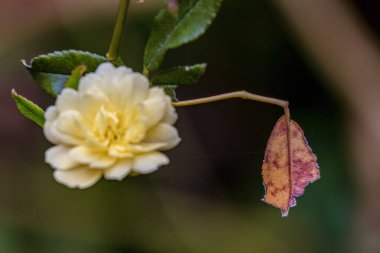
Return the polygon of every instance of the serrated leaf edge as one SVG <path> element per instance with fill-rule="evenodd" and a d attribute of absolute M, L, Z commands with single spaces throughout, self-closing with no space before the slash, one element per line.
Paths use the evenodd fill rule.
<path fill-rule="evenodd" d="M 197 82 L 205 72 L 207 67 L 207 63 L 197 63 L 199 64 L 189 65 L 184 65 L 172 67 L 164 70 L 160 72 L 155 76 L 152 78 L 151 83 L 153 84 L 156 86 L 163 86 L 168 85 L 177 86 L 182 84 L 167 83 L 155 84 L 154 83 L 154 81 L 157 77 L 158 78 L 163 75 L 166 74 L 173 72 L 181 68 L 184 68 L 186 72 L 187 71 L 191 71 L 191 69 L 199 68 L 201 70 Z M 190 69 L 187 69 L 188 68 Z"/>
<path fill-rule="evenodd" d="M 164 47 L 164 45 L 168 43 L 166 42 L 171 38 L 173 34 L 177 29 L 189 13 L 194 9 L 196 5 L 201 4 L 201 0 L 200 0 L 196 2 L 191 6 L 189 8 L 184 14 L 180 21 L 176 24 L 170 33 L 166 37 L 159 45 L 158 47 L 160 50 L 156 50 L 156 54 L 155 52 L 150 58 L 150 62 L 152 62 L 151 59 L 155 59 L 157 56 L 159 51 L 161 51 Z M 166 48 L 166 50 L 164 50 L 163 57 L 165 56 L 166 51 L 179 47 L 182 45 L 189 43 L 197 39 L 202 35 L 203 35 L 208 28 L 210 26 L 217 14 L 217 13 L 213 12 L 215 13 L 211 13 L 211 20 L 209 20 L 203 28 L 198 31 L 200 31 L 198 35 L 191 39 L 185 40 L 184 42 L 177 46 L 171 47 Z M 168 10 L 166 9 L 162 9 L 154 19 L 156 23 L 156 21 L 161 14 L 162 16 L 164 12 L 168 12 Z M 144 68 L 148 69 L 150 71 L 157 69 L 159 67 L 151 69 L 151 63 L 146 65 L 144 64 Z M 219 9 L 220 6 L 222 1 L 218 1 L 216 8 Z M 158 64 L 159 66 L 162 60 L 160 60 Z"/>

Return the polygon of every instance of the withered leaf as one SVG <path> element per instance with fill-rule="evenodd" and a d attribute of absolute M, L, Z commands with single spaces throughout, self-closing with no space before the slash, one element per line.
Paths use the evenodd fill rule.
<path fill-rule="evenodd" d="M 306 186 L 320 178 L 319 168 L 316 161 L 317 159 L 313 153 L 306 140 L 303 131 L 299 125 L 292 120 L 288 120 L 284 114 L 277 122 L 272 132 L 267 145 L 262 170 L 263 181 L 265 189 L 265 194 L 263 201 L 280 209 L 283 217 L 288 215 L 289 208 L 296 205 L 296 198 L 302 195 Z"/>

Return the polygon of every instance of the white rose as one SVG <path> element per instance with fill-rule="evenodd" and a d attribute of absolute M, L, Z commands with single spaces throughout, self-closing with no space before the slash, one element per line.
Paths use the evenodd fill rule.
<path fill-rule="evenodd" d="M 169 159 L 160 151 L 174 148 L 180 141 L 177 130 L 172 126 L 177 119 L 177 115 L 169 97 L 165 95 L 162 89 L 157 87 L 149 88 L 149 82 L 146 77 L 125 67 L 115 68 L 111 63 L 102 63 L 94 73 L 87 74 L 80 80 L 78 91 L 68 88 L 64 89 L 57 99 L 55 105 L 48 108 L 45 115 L 44 133 L 47 139 L 55 145 L 46 151 L 45 161 L 55 169 L 54 176 L 57 181 L 71 188 L 86 188 L 92 186 L 102 177 L 112 180 L 121 180 L 132 171 L 141 174 L 150 173 L 157 170 L 159 166 L 169 164 Z"/>

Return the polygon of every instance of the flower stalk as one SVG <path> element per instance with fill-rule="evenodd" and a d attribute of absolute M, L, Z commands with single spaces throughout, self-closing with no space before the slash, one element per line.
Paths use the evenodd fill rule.
<path fill-rule="evenodd" d="M 112 38 L 107 55 L 107 57 L 109 61 L 113 61 L 117 59 L 119 55 L 120 45 L 124 35 L 125 26 L 128 9 L 129 4 L 129 0 L 120 0 L 119 5 L 119 7 L 116 21 L 113 33 Z"/>
<path fill-rule="evenodd" d="M 223 100 L 235 98 L 247 99 L 264 103 L 273 104 L 282 107 L 287 118 L 290 118 L 289 106 L 289 102 L 288 101 L 262 96 L 247 92 L 248 91 L 235 91 L 237 92 L 232 92 L 213 96 L 202 98 L 190 100 L 175 102 L 172 103 L 174 106 L 179 107 L 189 106 L 203 104 Z"/>

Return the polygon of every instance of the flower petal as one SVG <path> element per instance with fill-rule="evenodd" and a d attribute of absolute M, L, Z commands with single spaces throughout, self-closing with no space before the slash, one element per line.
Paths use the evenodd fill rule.
<path fill-rule="evenodd" d="M 75 109 L 78 107 L 78 93 L 76 90 L 69 88 L 64 88 L 58 97 L 56 101 L 56 106 L 60 113 L 61 112 L 68 110 Z"/>
<path fill-rule="evenodd" d="M 176 113 L 175 109 L 171 103 L 171 98 L 167 96 L 166 95 L 166 99 L 167 103 L 165 115 L 163 117 L 162 122 L 165 123 L 172 125 L 176 122 L 178 118 L 178 114 Z"/>
<path fill-rule="evenodd" d="M 54 144 L 60 144 L 60 143 L 59 139 L 55 137 L 51 130 L 51 127 L 52 123 L 48 121 L 45 121 L 43 129 L 43 132 L 48 141 Z"/>
<path fill-rule="evenodd" d="M 96 127 L 96 128 L 99 132 L 99 134 L 104 135 L 107 130 L 109 127 L 114 128 L 115 128 L 119 121 L 119 119 L 115 114 L 105 110 L 104 107 L 101 107 L 95 117 L 95 119 L 94 123 Z"/>
<path fill-rule="evenodd" d="M 51 121 L 57 118 L 58 114 L 56 106 L 49 106 L 46 110 L 44 116 L 45 120 L 47 121 Z"/>
<path fill-rule="evenodd" d="M 76 167 L 79 163 L 72 159 L 69 155 L 70 148 L 66 146 L 60 145 L 56 146 L 54 146 L 48 149 L 45 154 L 45 160 L 49 165 L 55 169 L 62 170 L 67 170 Z"/>
<path fill-rule="evenodd" d="M 84 92 L 79 91 L 80 93 L 80 97 L 78 109 L 82 115 L 84 119 L 85 119 L 89 122 L 93 122 L 94 121 L 94 117 L 100 108 L 109 105 L 110 101 L 110 99 L 103 92 L 92 85 L 92 87 L 90 88 L 86 88 L 88 89 Z"/>
<path fill-rule="evenodd" d="M 44 113 L 45 122 L 43 128 L 43 132 L 48 141 L 49 141 L 54 144 L 58 144 L 60 143 L 59 139 L 55 137 L 51 130 L 51 126 L 53 121 L 58 117 L 58 113 L 56 107 L 57 106 L 49 106 L 46 110 L 45 115 Z"/>
<path fill-rule="evenodd" d="M 120 66 L 116 68 L 115 71 L 114 75 L 115 77 L 122 76 L 128 74 L 132 74 L 133 72 L 133 70 L 132 69 L 125 66 Z"/>
<path fill-rule="evenodd" d="M 134 73 L 126 76 L 130 78 L 129 82 L 133 82 L 132 83 L 134 87 L 133 91 L 129 98 L 130 102 L 131 105 L 135 105 L 139 103 L 145 99 L 148 95 L 150 82 L 147 78 L 139 73 Z M 127 85 L 129 84 L 125 84 L 123 85 Z M 127 80 L 126 78 L 123 79 Z"/>
<path fill-rule="evenodd" d="M 100 179 L 102 175 L 102 171 L 98 170 L 90 169 L 86 167 L 80 167 L 75 169 L 64 171 L 60 170 L 56 170 L 54 173 L 54 177 L 56 181 L 67 186 L 71 188 L 77 188 L 82 189 L 87 188 L 93 185 Z"/>
<path fill-rule="evenodd" d="M 82 146 L 78 146 L 70 150 L 69 154 L 72 159 L 80 163 L 85 164 L 89 164 L 100 159 L 104 156 L 104 152 L 100 152 L 89 148 L 87 146 L 81 145 Z"/>
<path fill-rule="evenodd" d="M 107 155 L 105 155 L 91 162 L 89 165 L 90 168 L 101 169 L 109 168 L 111 166 L 116 162 L 116 159 Z"/>
<path fill-rule="evenodd" d="M 122 158 L 133 157 L 133 153 L 132 153 L 126 149 L 126 147 L 122 145 L 113 145 L 109 148 L 108 153 L 111 157 L 120 158 Z"/>
<path fill-rule="evenodd" d="M 97 91 L 104 92 L 100 89 L 98 89 L 99 86 L 103 86 L 104 85 L 103 83 L 106 79 L 103 80 L 103 78 L 95 73 L 89 73 L 80 79 L 78 87 L 78 93 L 81 98 L 84 94 L 91 93 L 94 91 Z"/>
<path fill-rule="evenodd" d="M 168 164 L 169 163 L 169 159 L 163 154 L 159 152 L 149 152 L 151 153 L 142 154 L 135 157 L 133 163 L 133 171 L 143 174 L 145 174 L 153 172 L 157 170 L 159 166 Z"/>
<path fill-rule="evenodd" d="M 99 65 L 95 73 L 99 76 L 101 76 L 105 78 L 106 79 L 111 79 L 114 74 L 114 73 L 116 69 L 112 63 L 107 62 Z"/>
<path fill-rule="evenodd" d="M 160 150 L 167 150 L 172 148 L 179 144 L 181 140 L 179 137 L 178 132 L 176 128 L 170 125 L 163 123 L 161 123 L 154 127 L 147 133 L 145 138 L 142 142 L 155 143 L 165 143 L 164 147 L 160 148 Z"/>
<path fill-rule="evenodd" d="M 91 168 L 98 169 L 102 169 L 107 168 L 111 166 L 116 162 L 116 158 L 110 156 L 106 153 L 101 151 L 94 150 L 85 146 L 78 146 L 70 150 L 69 154 L 71 158 L 79 163 L 86 164 L 88 164 L 90 169 Z"/>
<path fill-rule="evenodd" d="M 113 105 L 125 114 L 129 114 L 135 107 L 139 105 L 147 98 L 149 90 L 149 80 L 144 76 L 138 73 L 133 73 L 131 74 L 125 75 L 121 77 L 117 81 L 113 79 L 115 89 L 113 90 L 112 97 Z"/>
<path fill-rule="evenodd" d="M 150 89 L 148 98 L 143 102 L 144 109 L 144 113 L 146 117 L 147 122 L 146 120 L 147 127 L 148 129 L 152 127 L 162 120 L 163 116 L 165 115 L 167 103 L 165 96 L 165 95 L 162 89 L 155 87 Z"/>
<path fill-rule="evenodd" d="M 77 145 L 83 142 L 82 141 L 82 140 L 77 138 L 70 133 L 66 134 L 60 131 L 59 128 L 59 124 L 58 120 L 54 120 L 49 127 L 50 134 L 60 143 L 68 145 Z"/>
<path fill-rule="evenodd" d="M 85 136 L 86 129 L 84 120 L 82 119 L 81 115 L 78 111 L 72 110 L 68 110 L 60 114 L 57 120 L 57 126 L 60 132 L 70 135 L 78 139 L 83 139 Z"/>
<path fill-rule="evenodd" d="M 99 92 L 105 94 L 111 102 L 113 107 L 123 111 L 126 108 L 130 108 L 141 102 L 147 97 L 149 88 L 149 81 L 146 77 L 139 73 L 133 73 L 131 69 L 124 67 L 115 68 L 111 63 L 103 63 L 98 68 L 96 72 L 87 75 L 81 79 L 78 90 L 81 95 Z"/>
<path fill-rule="evenodd" d="M 130 172 L 132 167 L 132 160 L 130 159 L 122 159 L 104 172 L 104 176 L 106 179 L 113 180 L 121 180 L 127 176 Z"/>
<path fill-rule="evenodd" d="M 164 143 L 140 143 L 138 144 L 130 144 L 127 149 L 129 151 L 135 153 L 145 153 L 157 150 L 162 148 L 166 146 L 166 144 Z"/>

